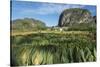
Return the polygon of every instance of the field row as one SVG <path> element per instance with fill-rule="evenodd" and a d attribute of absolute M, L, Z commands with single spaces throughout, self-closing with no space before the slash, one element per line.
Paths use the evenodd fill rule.
<path fill-rule="evenodd" d="M 89 34 L 89 32 L 87 31 L 60 31 L 62 32 L 58 31 L 35 31 L 33 32 L 13 32 L 12 31 L 11 36 L 22 35 L 37 34 L 40 33 L 49 33 L 62 34 Z"/>
<path fill-rule="evenodd" d="M 61 33 L 37 33 L 25 35 L 19 35 L 11 36 L 11 40 L 12 56 L 11 61 L 12 59 L 12 65 L 33 65 L 50 64 L 54 64 L 65 63 L 82 62 L 92 62 L 96 61 L 96 37 L 95 33 L 91 33 L 87 32 L 89 33 L 83 32 L 85 33 L 80 33 L 80 35 L 77 31 L 77 35 L 74 31 L 74 33 L 63 33 L 65 34 Z"/>

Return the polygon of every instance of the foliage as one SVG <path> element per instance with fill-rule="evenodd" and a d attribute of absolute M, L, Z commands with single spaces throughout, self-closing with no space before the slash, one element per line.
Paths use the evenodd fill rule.
<path fill-rule="evenodd" d="M 38 30 L 42 30 L 46 28 L 45 24 L 41 21 L 30 18 L 25 18 L 23 19 L 18 19 L 11 21 L 11 30 L 14 31 L 19 31 L 17 32 L 22 31 L 31 31 Z"/>
<path fill-rule="evenodd" d="M 94 23 L 82 23 L 78 24 L 74 24 L 73 26 L 69 26 L 68 30 L 66 31 L 85 31 L 96 32 L 96 24 Z"/>
<path fill-rule="evenodd" d="M 62 33 L 39 33 L 27 35 L 23 35 L 11 36 L 12 46 L 11 44 L 12 51 L 11 64 L 12 66 L 19 65 L 33 65 L 50 64 L 67 63 L 78 62 L 91 62 L 96 61 L 96 41 L 93 36 L 93 33 L 76 34 L 74 33 L 65 33 L 67 34 L 60 32 Z"/>

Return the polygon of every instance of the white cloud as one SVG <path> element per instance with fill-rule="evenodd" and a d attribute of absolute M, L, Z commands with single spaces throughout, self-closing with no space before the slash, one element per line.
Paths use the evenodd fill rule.
<path fill-rule="evenodd" d="M 45 15 L 49 14 L 60 13 L 64 10 L 70 8 L 81 8 L 85 6 L 81 5 L 70 5 L 60 4 L 56 4 L 46 3 L 42 3 L 44 4 L 40 4 L 40 6 L 34 9 L 35 8 L 31 9 L 33 8 L 30 9 L 30 8 L 21 12 L 22 13 L 26 14 L 25 13 L 27 14 L 28 13 L 36 14 Z"/>

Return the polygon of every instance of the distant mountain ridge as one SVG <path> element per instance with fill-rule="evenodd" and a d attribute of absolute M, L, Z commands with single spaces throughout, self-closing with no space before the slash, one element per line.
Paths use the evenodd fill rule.
<path fill-rule="evenodd" d="M 45 23 L 39 20 L 38 20 L 31 18 L 26 18 L 22 19 L 18 19 L 11 21 L 11 24 L 12 30 L 17 31 L 31 31 L 39 29 L 42 29 L 46 26 Z"/>
<path fill-rule="evenodd" d="M 21 30 L 21 32 L 25 31 L 23 32 L 27 31 L 31 31 L 46 30 L 59 30 L 61 28 L 65 31 L 96 31 L 96 16 L 92 16 L 90 12 L 88 10 L 79 8 L 69 8 L 71 9 L 67 9 L 62 12 L 59 18 L 58 26 L 47 27 L 45 23 L 40 20 L 37 20 L 33 18 L 30 18 L 18 19 L 11 21 L 11 29 L 12 31 L 16 31 L 20 32 Z"/>

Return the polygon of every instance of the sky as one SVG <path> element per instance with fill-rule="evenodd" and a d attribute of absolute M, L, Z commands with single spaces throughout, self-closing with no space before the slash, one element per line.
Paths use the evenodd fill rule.
<path fill-rule="evenodd" d="M 59 17 L 62 11 L 66 9 L 73 8 L 80 8 L 87 9 L 91 12 L 92 16 L 95 16 L 96 14 L 96 6 L 90 5 L 81 5 L 69 4 L 65 4 L 51 3 L 36 2 L 21 1 L 17 1 L 13 0 L 12 2 L 11 11 L 12 9 L 11 13 L 12 12 L 11 14 L 12 20 L 18 19 L 29 18 L 34 18 L 34 19 L 43 21 L 48 27 L 49 25 L 49 27 L 58 25 Z"/>

